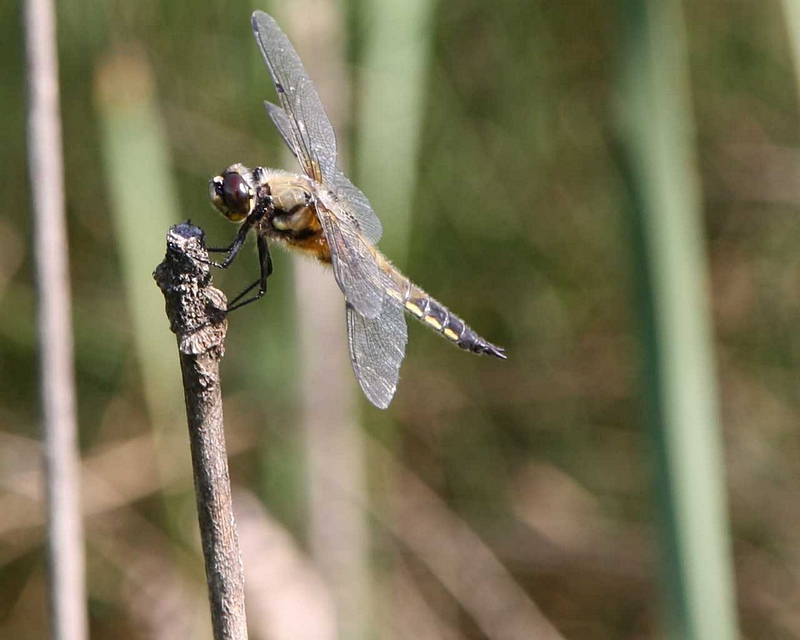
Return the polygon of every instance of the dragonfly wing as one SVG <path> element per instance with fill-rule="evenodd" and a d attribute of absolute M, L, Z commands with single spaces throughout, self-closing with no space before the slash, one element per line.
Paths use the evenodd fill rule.
<path fill-rule="evenodd" d="M 352 216 L 357 222 L 362 234 L 373 244 L 378 243 L 383 231 L 382 225 L 365 194 L 352 183 L 338 168 L 334 166 L 330 176 L 326 176 L 327 184 L 334 189 L 342 204 L 342 209 Z"/>
<path fill-rule="evenodd" d="M 381 314 L 386 290 L 393 284 L 389 275 L 382 270 L 373 248 L 358 231 L 356 226 L 347 221 L 344 213 L 335 214 L 323 202 L 321 206 L 317 206 L 317 213 L 331 253 L 331 261 L 335 278 L 347 301 L 360 315 L 372 320 Z"/>
<path fill-rule="evenodd" d="M 382 234 L 382 226 L 367 197 L 334 165 L 324 177 L 327 186 L 335 192 L 342 209 L 347 212 L 353 223 L 357 225 L 360 232 L 373 244 L 377 243 Z M 265 106 L 269 116 L 283 139 L 303 167 L 303 162 L 294 140 L 289 120 L 284 110 L 276 104 L 265 101 Z"/>
<path fill-rule="evenodd" d="M 388 295 L 384 300 L 380 315 L 372 319 L 363 317 L 352 305 L 348 304 L 346 309 L 349 347 L 352 366 L 360 387 L 372 404 L 379 408 L 387 408 L 393 398 L 399 378 L 399 370 L 405 355 L 407 340 L 407 327 L 402 307 Z"/>
<path fill-rule="evenodd" d="M 274 83 L 281 106 L 285 113 L 288 136 L 281 132 L 301 164 L 306 175 L 320 182 L 335 168 L 337 155 L 335 134 L 330 121 L 325 112 L 318 94 L 306 72 L 298 55 L 291 43 L 272 17 L 262 11 L 255 11 L 252 16 L 252 25 L 256 40 Z"/>
<path fill-rule="evenodd" d="M 289 123 L 289 119 L 282 107 L 268 101 L 263 101 L 269 116 L 282 138 L 303 169 L 304 168 L 302 152 L 294 137 L 294 133 Z"/>
<path fill-rule="evenodd" d="M 385 278 L 382 274 L 373 253 L 368 245 L 380 236 L 381 230 L 380 222 L 372 211 L 366 198 L 335 166 L 333 174 L 341 185 L 348 184 L 351 191 L 330 191 L 326 188 L 319 189 L 320 206 L 316 207 L 331 253 L 332 265 L 336 279 L 347 300 L 365 317 L 374 318 L 380 313 L 384 292 Z M 301 150 L 296 144 L 290 121 L 283 109 L 269 102 L 265 102 L 266 109 L 281 136 L 302 165 Z"/>

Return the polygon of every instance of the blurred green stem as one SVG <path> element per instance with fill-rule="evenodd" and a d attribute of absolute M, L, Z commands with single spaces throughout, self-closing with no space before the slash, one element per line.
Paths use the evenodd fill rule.
<path fill-rule="evenodd" d="M 384 0 L 367 0 L 362 3 L 365 42 L 359 72 L 360 97 L 356 132 L 357 164 L 355 174 L 357 184 L 368 196 L 383 222 L 385 230 L 382 246 L 389 256 L 400 265 L 404 264 L 409 238 L 411 213 L 416 187 L 421 128 L 432 37 L 432 16 L 435 5 L 434 0 L 410 0 L 406 2 L 388 2 Z"/>
<path fill-rule="evenodd" d="M 649 427 L 654 437 L 657 493 L 661 514 L 668 638 L 726 640 L 738 637 L 725 496 L 722 437 L 719 424 L 701 202 L 693 143 L 693 117 L 690 97 L 686 40 L 680 3 L 672 0 L 626 0 L 621 3 L 623 46 L 619 81 L 624 159 L 633 205 L 634 242 L 644 334 L 644 370 Z"/>
<path fill-rule="evenodd" d="M 797 78 L 796 86 L 796 90 L 800 96 L 800 0 L 783 0 L 784 14 L 786 15 L 787 31 L 790 46 L 794 64 L 794 70 Z"/>
<path fill-rule="evenodd" d="M 102 133 L 101 143 L 125 288 L 122 293 L 131 319 L 133 340 L 141 373 L 145 400 L 155 440 L 154 450 L 163 478 L 170 477 L 172 468 L 183 454 L 187 466 L 190 460 L 185 445 L 185 434 L 175 426 L 184 423 L 181 383 L 177 358 L 173 357 L 175 345 L 163 315 L 163 301 L 150 276 L 164 253 L 163 241 L 166 229 L 180 218 L 166 135 L 156 101 L 150 66 L 135 47 L 116 54 L 99 67 L 96 77 L 96 98 Z M 174 533 L 185 530 L 174 510 L 167 509 L 167 516 Z"/>

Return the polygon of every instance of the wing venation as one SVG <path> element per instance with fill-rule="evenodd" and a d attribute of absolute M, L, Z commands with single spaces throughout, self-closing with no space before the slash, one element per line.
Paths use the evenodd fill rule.
<path fill-rule="evenodd" d="M 395 393 L 399 377 L 399 372 L 405 353 L 407 341 L 407 327 L 402 307 L 391 298 L 386 296 L 380 315 L 374 319 L 368 319 L 359 314 L 351 305 L 347 304 L 348 341 L 353 369 L 360 386 L 366 396 L 376 407 L 384 409 L 388 407 Z"/>

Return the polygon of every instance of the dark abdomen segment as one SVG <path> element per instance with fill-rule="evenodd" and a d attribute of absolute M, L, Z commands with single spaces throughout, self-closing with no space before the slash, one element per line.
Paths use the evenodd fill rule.
<path fill-rule="evenodd" d="M 461 348 L 477 354 L 488 354 L 499 358 L 506 359 L 504 349 L 489 342 L 480 336 L 474 331 L 462 320 L 437 301 L 408 280 L 404 278 L 406 283 L 403 303 L 407 311 L 422 322 L 436 331 Z"/>

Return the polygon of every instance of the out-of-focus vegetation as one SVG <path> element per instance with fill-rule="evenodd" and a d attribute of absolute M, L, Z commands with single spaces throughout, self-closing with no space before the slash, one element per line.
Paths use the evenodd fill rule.
<path fill-rule="evenodd" d="M 617 125 L 620 3 L 439 0 L 432 15 L 415 192 L 401 268 L 489 339 L 508 348 L 508 362 L 470 357 L 414 323 L 398 394 L 386 414 L 361 403 L 369 497 L 371 599 L 364 607 L 365 626 L 381 638 L 492 638 L 488 617 L 500 610 L 521 629 L 536 627 L 538 611 L 567 638 L 649 638 L 659 634 L 659 516 L 653 504 L 653 458 L 642 399 L 641 348 L 626 185 L 619 162 Z M 286 158 L 261 103 L 274 97 L 249 27 L 250 2 L 81 2 L 62 0 L 57 8 L 82 455 L 92 638 L 201 637 L 208 625 L 176 357 L 151 272 L 163 254 L 167 225 L 188 218 L 204 227 L 212 245 L 226 244 L 234 229 L 209 207 L 207 178 L 234 162 L 280 166 Z M 797 77 L 781 2 L 704 0 L 685 5 L 710 283 L 739 620 L 745 638 L 800 638 L 798 582 L 800 451 L 800 350 L 791 336 L 800 319 L 800 172 Z M 269 513 L 241 494 L 252 637 L 304 637 L 280 625 L 318 619 L 322 638 L 335 599 L 308 559 L 303 447 L 298 415 L 307 390 L 300 382 L 291 272 L 294 258 L 278 253 L 268 298 L 232 316 L 223 368 L 226 420 L 234 483 L 257 494 Z M 24 131 L 24 66 L 18 3 L 0 4 L 0 90 L 4 191 L 0 235 L 0 638 L 44 638 L 46 619 L 33 278 Z M 170 173 L 176 207 L 173 213 L 145 180 L 121 190 L 109 152 L 109 112 L 163 132 L 164 146 L 152 163 Z M 338 133 L 355 144 L 360 111 L 359 75 L 370 18 L 357 1 L 344 6 L 351 79 L 350 130 Z M 249 252 L 215 282 L 231 295 L 252 279 L 256 260 Z M 117 148 L 148 148 L 141 129 L 117 132 Z M 139 197 L 140 226 L 130 211 L 120 219 L 119 192 Z"/>

